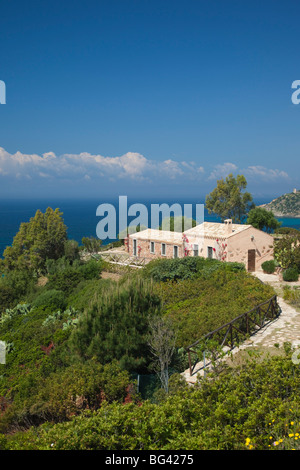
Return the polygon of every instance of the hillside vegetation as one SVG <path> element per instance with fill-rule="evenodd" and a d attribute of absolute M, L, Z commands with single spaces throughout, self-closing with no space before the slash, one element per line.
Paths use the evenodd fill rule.
<path fill-rule="evenodd" d="M 56 258 L 48 259 L 45 254 L 48 249 L 39 253 L 39 240 L 33 240 L 31 235 L 30 243 L 23 249 L 18 236 L 15 250 L 6 250 L 0 282 L 0 340 L 6 342 L 6 364 L 0 364 L 0 449 L 173 449 L 245 448 L 244 439 L 251 437 L 257 449 L 265 446 L 267 422 L 276 417 L 280 422 L 276 429 L 280 434 L 299 389 L 299 371 L 292 367 L 290 362 L 274 362 L 262 367 L 255 363 L 236 372 L 225 369 L 226 379 L 216 376 L 190 390 L 179 373 L 188 367 L 184 346 L 272 296 L 274 291 L 246 272 L 243 265 L 199 258 L 189 258 L 152 261 L 144 270 L 132 270 L 117 281 L 101 277 L 105 265 L 102 261 L 82 260 L 79 249 L 64 240 L 60 255 L 52 248 Z M 154 374 L 154 353 L 150 346 L 150 340 L 160 334 L 150 326 L 159 317 L 171 331 L 168 338 L 176 338 L 175 348 L 168 364 L 170 373 L 168 390 L 158 386 L 144 399 L 140 396 L 133 378 L 137 374 Z M 33 233 L 29 224 L 26 229 L 26 236 Z"/>
<path fill-rule="evenodd" d="M 292 217 L 299 218 L 300 216 L 300 192 L 295 193 L 288 193 L 281 196 L 275 199 L 269 203 L 259 206 L 262 207 L 269 211 L 272 211 L 276 217 L 289 217 L 294 218 Z"/>

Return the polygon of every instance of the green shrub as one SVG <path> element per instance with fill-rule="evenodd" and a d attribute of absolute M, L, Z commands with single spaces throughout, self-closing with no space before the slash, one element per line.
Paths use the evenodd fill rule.
<path fill-rule="evenodd" d="M 196 278 L 174 282 L 162 282 L 155 285 L 155 290 L 162 302 L 162 313 L 170 317 L 177 332 L 177 347 L 188 346 L 203 336 L 272 297 L 274 293 L 273 288 L 263 284 L 256 278 L 245 271 L 235 272 L 228 271 L 224 268 L 213 272 L 207 277 Z"/>
<path fill-rule="evenodd" d="M 76 259 L 71 267 L 68 260 L 63 258 L 56 261 L 53 266 L 51 259 L 48 263 L 48 267 L 53 274 L 49 276 L 49 281 L 47 285 L 48 289 L 54 289 L 62 291 L 68 296 L 78 286 L 81 281 L 86 280 L 99 279 L 103 267 L 101 262 L 95 260 L 91 260 L 85 263 L 80 263 Z"/>
<path fill-rule="evenodd" d="M 99 279 L 101 273 L 103 268 L 101 261 L 97 261 L 93 259 L 83 264 L 78 270 L 82 273 L 83 279 L 87 280 L 98 279 Z"/>
<path fill-rule="evenodd" d="M 105 399 L 108 403 L 115 401 L 123 402 L 127 394 L 127 389 L 130 384 L 130 378 L 128 372 L 122 371 L 116 363 L 107 364 L 106 367 L 92 361 L 81 364 L 75 364 L 51 374 L 48 377 L 41 381 L 33 395 L 23 402 L 22 412 L 19 416 L 16 409 L 16 418 L 19 425 L 27 423 L 41 423 L 47 420 L 58 422 L 67 420 L 86 409 L 95 410 L 99 408 Z"/>
<path fill-rule="evenodd" d="M 299 230 L 295 229 L 296 228 L 285 227 L 281 227 L 274 230 L 274 233 L 279 234 L 299 234 Z"/>
<path fill-rule="evenodd" d="M 106 291 L 115 282 L 110 279 L 93 279 L 91 280 L 84 280 L 80 282 L 74 290 L 73 290 L 68 298 L 68 304 L 81 311 L 88 309 L 91 305 L 95 303 L 96 299 L 97 299 L 104 295 Z"/>
<path fill-rule="evenodd" d="M 153 292 L 153 288 L 150 282 L 139 278 L 133 281 L 129 280 L 121 286 L 117 284 L 111 284 L 110 289 L 94 300 L 85 314 L 81 317 L 77 327 L 72 333 L 70 340 L 70 346 L 73 352 L 84 359 L 96 358 L 100 363 L 104 364 L 116 359 L 124 369 L 137 371 L 142 370 L 149 364 L 149 358 L 150 354 L 147 339 L 149 332 L 148 317 L 159 310 L 160 301 L 157 295 Z"/>
<path fill-rule="evenodd" d="M 83 274 L 80 270 L 70 267 L 49 277 L 49 280 L 47 286 L 48 289 L 53 289 L 63 291 L 65 295 L 69 295 L 72 291 L 80 282 L 83 278 Z"/>
<path fill-rule="evenodd" d="M 37 430 L 33 428 L 22 436 L 17 434 L 7 437 L 6 447 L 10 449 L 79 450 L 108 450 L 112 451 L 155 450 L 241 450 L 252 449 L 256 450 L 299 449 L 299 440 L 294 438 L 300 433 L 300 416 L 298 402 L 300 383 L 300 369 L 289 356 L 268 358 L 259 362 L 249 359 L 245 365 L 230 369 L 219 377 L 212 376 L 209 380 L 202 380 L 193 387 L 176 386 L 176 392 L 157 404 L 147 401 L 141 404 L 130 403 L 125 405 L 115 402 L 111 404 L 104 403 L 97 411 L 84 413 L 65 423 L 43 425 Z"/>
<path fill-rule="evenodd" d="M 274 273 L 276 268 L 276 264 L 274 260 L 270 260 L 268 261 L 264 261 L 266 262 L 262 263 L 262 268 L 265 273 L 272 274 Z"/>
<path fill-rule="evenodd" d="M 298 281 L 299 276 L 298 269 L 296 268 L 292 267 L 290 268 L 289 268 L 284 271 L 283 272 L 283 280 L 287 282 L 293 282 Z"/>
<path fill-rule="evenodd" d="M 0 281 L 0 313 L 6 308 L 11 307 L 24 300 L 26 296 L 30 294 L 34 289 L 34 285 L 36 280 L 31 271 L 27 270 L 13 270 L 11 271 L 5 272 L 3 276 Z"/>
<path fill-rule="evenodd" d="M 35 307 L 48 307 L 52 309 L 59 310 L 63 310 L 67 307 L 67 303 L 65 295 L 61 290 L 51 289 L 52 290 L 45 291 L 42 293 L 34 300 L 33 305 Z"/>
<path fill-rule="evenodd" d="M 150 278 L 157 282 L 176 281 L 190 279 L 197 277 L 203 277 L 208 278 L 216 271 L 220 269 L 234 272 L 245 271 L 245 266 L 241 263 L 222 262 L 218 260 L 214 259 L 199 257 L 190 257 L 188 256 L 183 258 L 169 259 L 162 259 L 154 260 L 147 264 L 143 270 L 143 277 Z"/>
<path fill-rule="evenodd" d="M 298 286 L 294 286 L 291 290 L 291 287 L 289 286 L 284 286 L 283 295 L 284 300 L 293 305 L 297 307 L 299 307 L 300 305 L 300 289 Z"/>
<path fill-rule="evenodd" d="M 16 297 L 13 288 L 8 285 L 1 283 L 0 286 L 0 314 L 5 311 L 6 308 L 12 307 L 15 302 Z"/>

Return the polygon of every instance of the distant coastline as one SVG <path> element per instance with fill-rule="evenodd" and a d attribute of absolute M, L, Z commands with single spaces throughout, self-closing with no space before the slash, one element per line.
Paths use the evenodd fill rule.
<path fill-rule="evenodd" d="M 300 219 L 300 191 L 294 189 L 292 193 L 287 193 L 279 197 L 274 199 L 270 202 L 265 204 L 261 204 L 260 207 L 272 212 L 278 218 Z"/>

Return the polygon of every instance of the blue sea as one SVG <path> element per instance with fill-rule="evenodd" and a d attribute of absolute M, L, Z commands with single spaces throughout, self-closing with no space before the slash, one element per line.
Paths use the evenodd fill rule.
<path fill-rule="evenodd" d="M 76 240 L 81 244 L 82 237 L 89 236 L 96 237 L 96 227 L 100 219 L 96 214 L 96 210 L 99 205 L 103 203 L 108 203 L 113 204 L 116 209 L 116 219 L 118 224 L 118 198 L 107 200 L 92 199 L 86 200 L 73 200 L 69 199 L 61 200 L 9 200 L 0 202 L 0 256 L 2 256 L 4 248 L 12 244 L 13 238 L 18 231 L 21 223 L 29 221 L 35 214 L 39 208 L 43 213 L 48 207 L 59 208 L 63 214 L 64 221 L 68 229 L 68 238 Z M 171 200 L 142 201 L 141 199 L 133 200 L 128 199 L 128 206 L 134 203 L 142 203 L 146 205 L 150 215 L 150 205 L 154 203 L 164 203 L 171 204 L 179 201 Z M 290 218 L 279 218 L 283 226 L 296 228 L 300 230 L 300 219 Z M 193 209 L 197 204 L 202 204 L 204 200 L 185 200 L 180 202 L 183 209 L 183 204 L 193 204 Z M 217 222 L 220 220 L 216 216 L 208 214 L 205 209 L 204 220 Z M 257 205 L 265 203 L 270 201 L 265 200 L 263 201 L 254 201 Z M 128 224 L 132 221 L 134 217 L 128 217 Z M 114 239 L 103 242 L 115 241 Z M 116 232 L 118 234 L 118 225 Z"/>

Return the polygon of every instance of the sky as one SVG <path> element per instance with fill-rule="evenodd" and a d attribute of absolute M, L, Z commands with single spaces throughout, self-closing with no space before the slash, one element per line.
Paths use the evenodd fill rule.
<path fill-rule="evenodd" d="M 273 198 L 300 186 L 299 132 L 300 106 L 292 102 L 292 83 L 300 78 L 298 46 L 300 34 L 299 25 L 300 3 L 294 0 L 281 1 L 199 0 L 84 0 L 44 0 L 0 0 L 0 80 L 5 83 L 6 104 L 0 104 L 0 199 L 50 197 L 83 198 L 116 196 L 174 198 L 202 198 L 216 186 L 217 180 L 230 174 L 244 174 L 248 183 L 247 189 L 257 198 Z"/>

